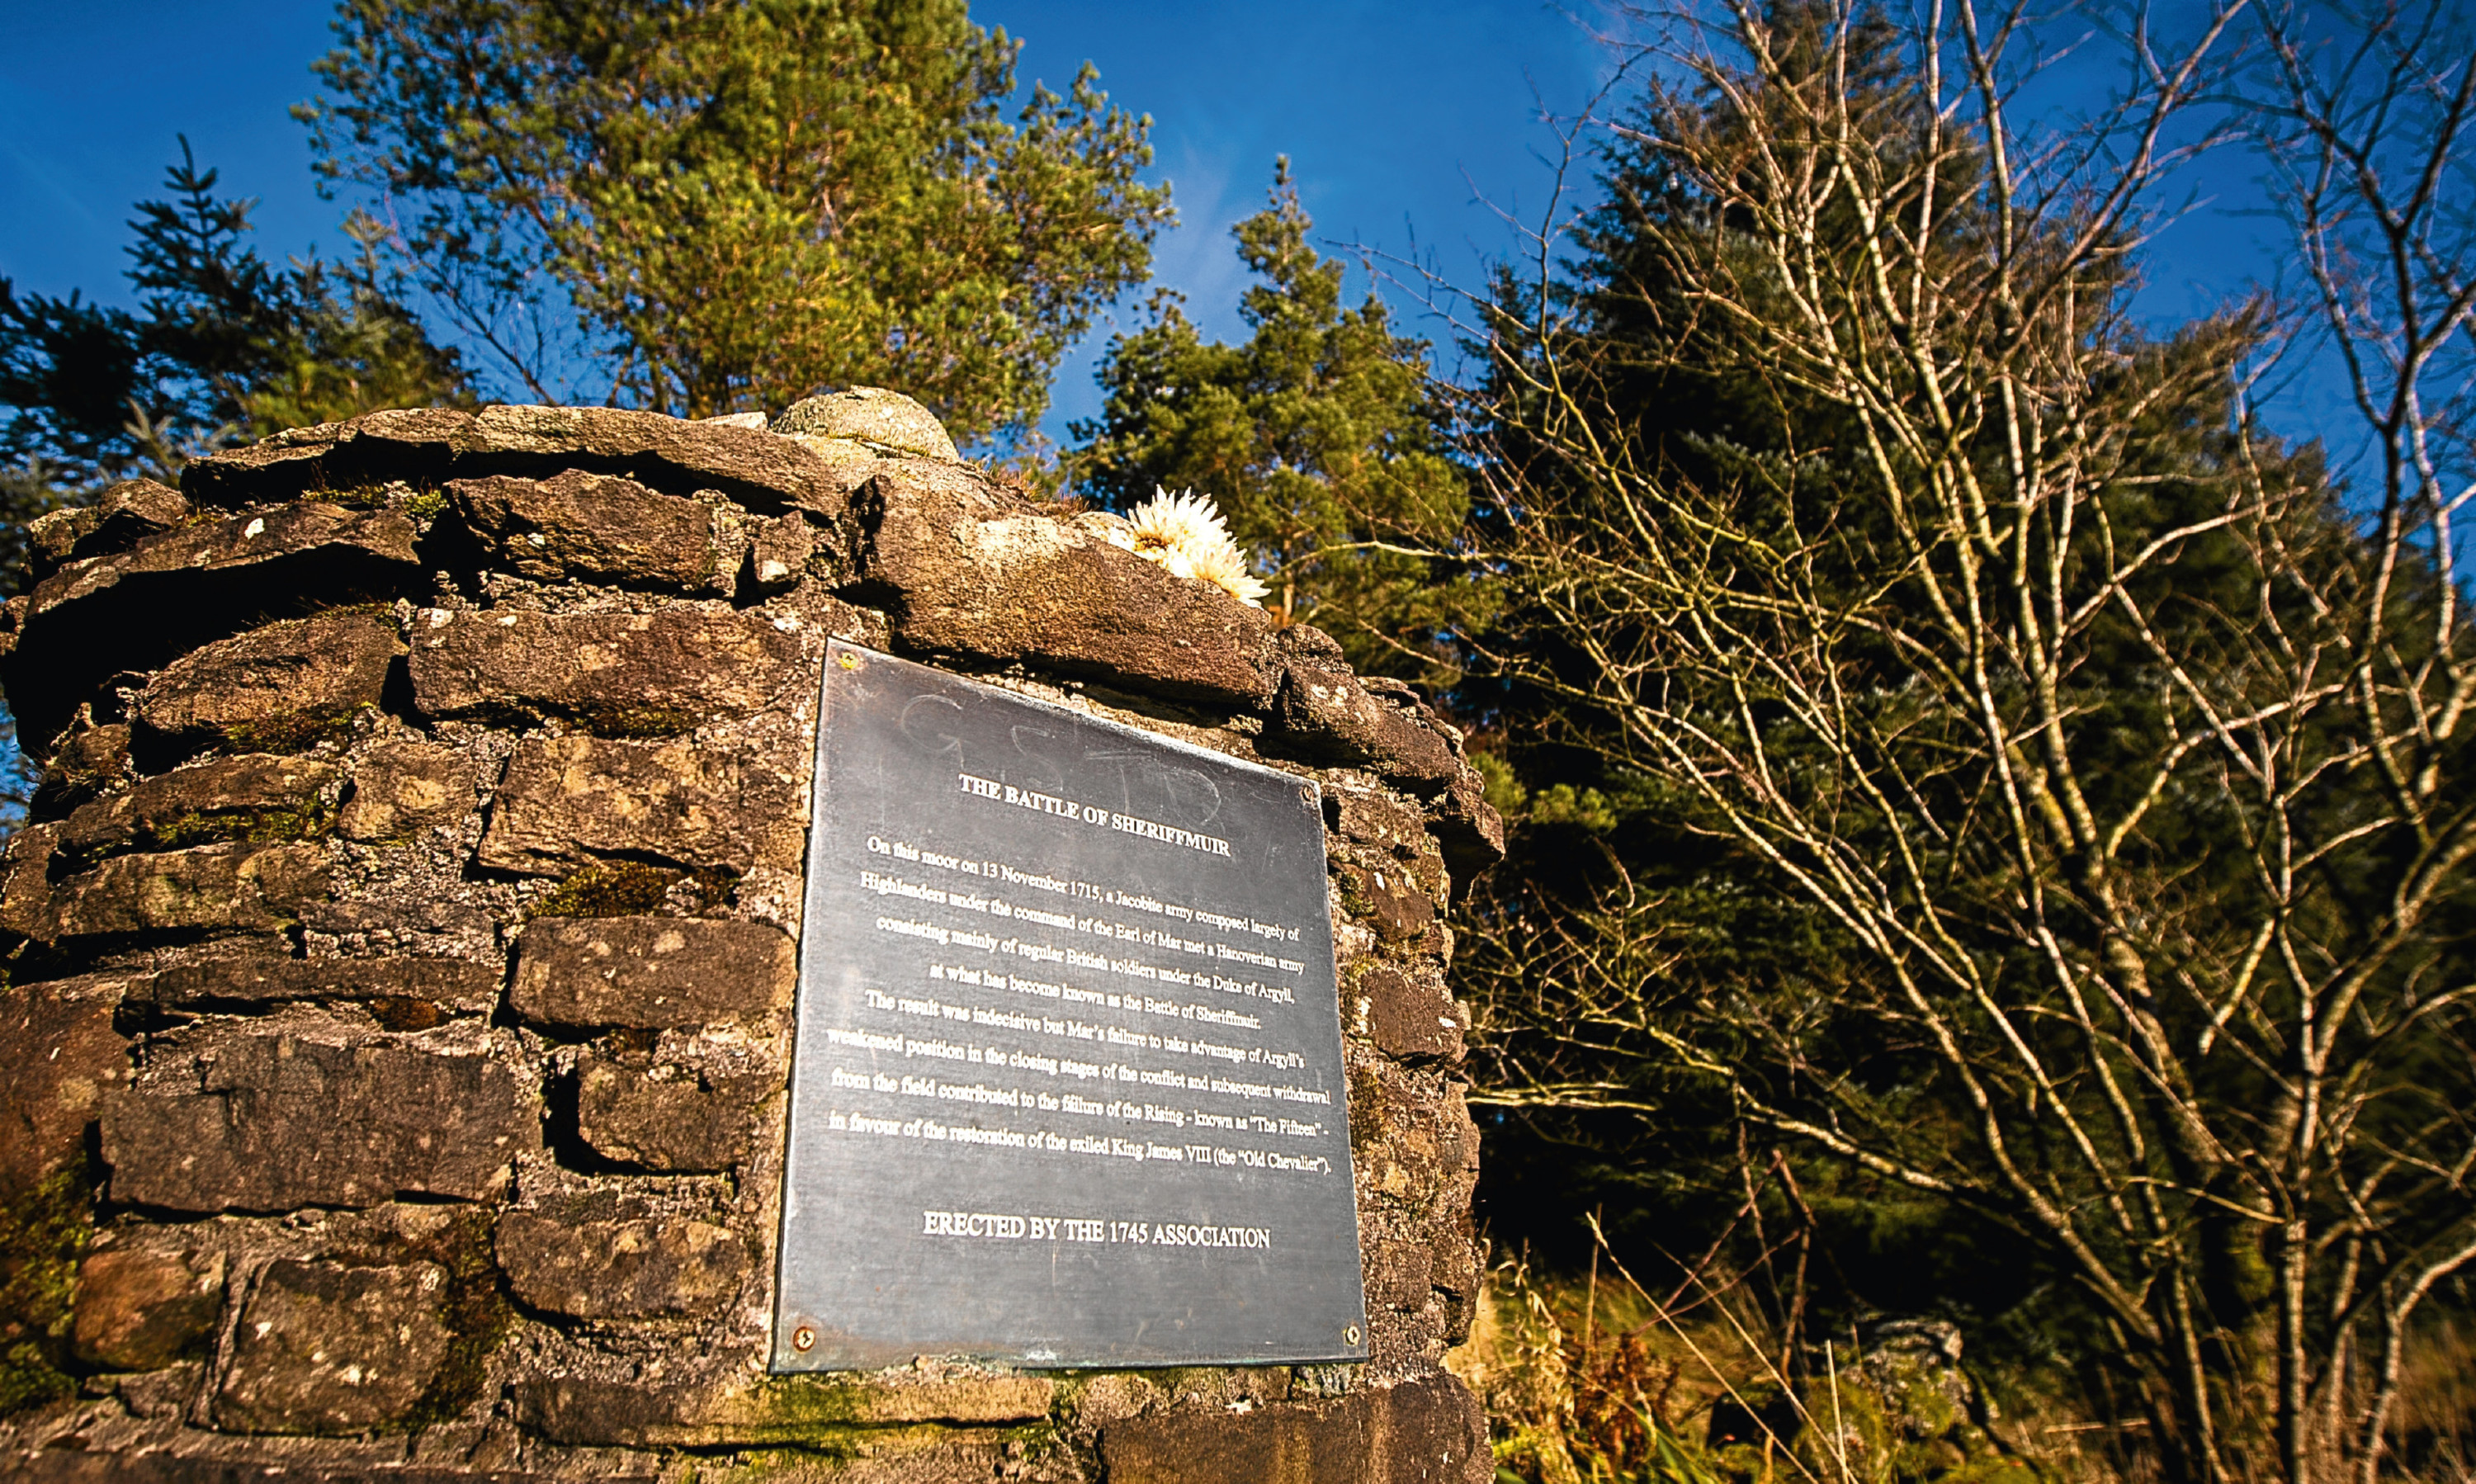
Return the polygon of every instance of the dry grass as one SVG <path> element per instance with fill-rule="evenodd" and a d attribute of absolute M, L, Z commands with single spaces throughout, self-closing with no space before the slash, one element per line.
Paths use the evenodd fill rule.
<path fill-rule="evenodd" d="M 2461 1315 L 2429 1319 L 2419 1329 L 2421 1343 L 2409 1350 L 2389 1440 L 2391 1452 L 2413 1477 L 2441 1484 L 2476 1484 L 2476 1325 Z"/>
<path fill-rule="evenodd" d="M 2012 1377 L 2009 1417 L 1984 1402 L 1963 1418 L 1941 1412 L 1917 1373 L 1840 1339 L 1786 1354 L 1741 1284 L 1689 1279 L 1680 1294 L 1649 1294 L 1610 1262 L 1574 1276 L 1543 1274 L 1517 1256 L 1495 1269 L 1469 1340 L 1446 1361 L 1481 1397 L 1491 1417 L 1499 1484 L 2149 1484 L 2160 1476 L 2142 1420 L 2101 1417 L 2063 1388 Z M 2476 1324 L 2449 1317 L 2429 1322 L 2410 1357 L 2384 1475 L 2437 1484 L 2476 1484 Z"/>
<path fill-rule="evenodd" d="M 1738 1477 L 1763 1484 L 1861 1484 L 1865 1474 L 1835 1455 L 1813 1459 L 1813 1440 L 1840 1436 L 1828 1418 L 1811 1429 L 1803 1413 L 1814 1394 L 1784 1373 L 1762 1320 L 1741 1292 L 1724 1289 L 1653 1296 L 1613 1262 L 1573 1279 L 1544 1276 L 1517 1258 L 1496 1268 L 1468 1343 L 1448 1355 L 1447 1364 L 1481 1396 L 1491 1415 L 1501 1484 L 1717 1484 Z M 1840 1400 L 1846 1394 L 1825 1382 L 1825 1397 Z"/>

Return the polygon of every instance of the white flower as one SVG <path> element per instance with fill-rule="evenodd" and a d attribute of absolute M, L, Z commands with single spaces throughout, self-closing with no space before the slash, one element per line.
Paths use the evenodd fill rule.
<path fill-rule="evenodd" d="M 1174 497 L 1156 485 L 1155 498 L 1136 507 L 1127 520 L 1134 552 L 1179 576 L 1212 582 L 1249 606 L 1257 607 L 1268 588 L 1250 574 L 1248 564 L 1211 499 L 1186 490 Z"/>
<path fill-rule="evenodd" d="M 1268 587 L 1250 573 L 1244 556 L 1232 544 L 1226 541 L 1189 555 L 1187 560 L 1193 577 L 1218 585 L 1248 606 L 1260 607 Z"/>
<path fill-rule="evenodd" d="M 1128 518 L 1140 552 L 1149 547 L 1177 548 L 1191 552 L 1211 544 L 1232 544 L 1226 526 L 1209 497 L 1195 495 L 1190 489 L 1173 497 L 1156 484 L 1154 498 L 1136 507 Z"/>

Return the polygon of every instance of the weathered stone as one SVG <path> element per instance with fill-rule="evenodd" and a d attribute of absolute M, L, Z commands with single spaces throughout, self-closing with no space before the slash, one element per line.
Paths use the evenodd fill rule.
<path fill-rule="evenodd" d="M 501 977 L 499 966 L 458 958 L 392 956 L 361 958 L 224 957 L 186 963 L 160 972 L 131 989 L 131 998 L 163 1010 L 256 1007 L 294 1002 L 368 1003 L 387 1007 L 399 1020 L 425 1018 L 408 1012 L 413 1002 L 453 1014 L 484 1014 L 496 1002 Z"/>
<path fill-rule="evenodd" d="M 862 594 L 885 600 L 895 640 L 908 651 L 1001 663 L 1028 663 L 1173 698 L 1254 708 L 1270 700 L 1276 673 L 1273 620 L 1210 584 L 1179 577 L 1067 523 L 1024 510 L 967 469 L 913 461 L 873 478 L 858 498 L 869 531 L 860 569 Z"/>
<path fill-rule="evenodd" d="M 128 550 L 146 538 L 177 528 L 189 521 L 193 510 L 188 501 L 174 489 L 150 480 L 125 481 L 107 489 L 97 500 L 95 528 L 76 544 L 69 556 L 82 557 Z"/>
<path fill-rule="evenodd" d="M 384 893 L 370 891 L 347 901 L 306 903 L 302 911 L 302 927 L 308 931 L 399 951 L 425 950 L 441 942 L 479 945 L 494 945 L 501 918 L 485 903 L 444 900 L 414 882 L 397 881 Z"/>
<path fill-rule="evenodd" d="M 1463 768 L 1452 742 L 1438 730 L 1431 714 L 1405 686 L 1380 691 L 1375 682 L 1363 682 L 1343 669 L 1294 663 L 1287 667 L 1264 731 L 1265 744 L 1317 760 L 1369 767 L 1384 778 L 1425 792 L 1445 785 Z"/>
<path fill-rule="evenodd" d="M 520 742 L 501 781 L 478 854 L 485 867 L 527 875 L 561 875 L 599 858 L 654 859 L 683 867 L 744 873 L 755 862 L 796 862 L 805 821 L 795 814 L 796 781 L 744 755 L 689 742 L 644 743 L 574 736 Z"/>
<path fill-rule="evenodd" d="M 281 501 L 322 490 L 364 487 L 384 481 L 429 483 L 498 474 L 547 476 L 570 469 L 625 476 L 672 494 L 711 488 L 741 502 L 768 507 L 798 507 L 839 514 L 850 486 L 800 442 L 724 420 L 684 421 L 655 413 L 612 408 L 499 406 L 472 414 L 442 408 L 375 412 L 345 422 L 282 433 L 258 444 L 193 461 L 183 470 L 183 489 L 195 501 L 230 507 L 252 501 Z"/>
<path fill-rule="evenodd" d="M 1102 1433 L 1101 1449 L 1109 1484 L 1483 1484 L 1495 1474 L 1483 1410 L 1465 1385 L 1448 1374 L 1363 1391 L 1325 1402 L 1286 1402 L 1243 1413 L 1221 1409 L 1152 1413 L 1110 1423 Z"/>
<path fill-rule="evenodd" d="M 568 716 L 607 735 L 644 736 L 681 732 L 705 723 L 759 710 L 780 697 L 801 674 L 802 642 L 787 621 L 759 610 L 739 611 L 718 605 L 671 606 L 652 613 L 544 613 L 527 610 L 475 613 L 431 608 L 416 616 L 410 670 L 416 703 L 431 717 L 516 720 Z"/>
<path fill-rule="evenodd" d="M 454 1340 L 441 1312 L 447 1290 L 447 1271 L 428 1261 L 383 1267 L 349 1267 L 330 1263 L 282 1260 L 269 1264 L 250 1291 L 216 1383 L 212 1414 L 219 1428 L 244 1432 L 345 1436 L 374 1431 L 402 1421 L 421 1398 Z"/>
<path fill-rule="evenodd" d="M 1262 715 L 1298 675 L 1349 676 L 1339 646 L 1305 625 L 1280 629 L 967 467 L 857 438 L 586 411 L 389 414 L 291 435 L 197 471 L 196 487 L 248 500 L 334 487 L 354 508 L 444 510 L 379 600 L 430 601 L 429 567 L 501 606 L 420 616 L 418 634 L 446 631 L 421 691 L 390 675 L 382 706 L 440 705 L 434 739 L 368 714 L 310 757 L 220 758 L 163 774 L 164 737 L 139 725 L 134 773 L 113 688 L 138 685 L 198 643 L 337 606 L 314 565 L 216 587 L 202 619 L 130 583 L 205 581 L 178 572 L 119 578 L 99 618 L 144 599 L 107 669 L 66 619 L 28 599 L 0 606 L 0 679 L 82 673 L 91 684 L 63 703 L 37 820 L 0 850 L 0 926 L 23 926 L 18 977 L 62 974 L 106 953 L 153 960 L 119 988 L 118 1024 L 147 1033 L 141 1059 L 93 1012 L 109 1080 L 53 1129 L 55 1195 L 102 1150 L 103 1239 L 88 1253 L 72 1371 L 173 1363 L 89 1379 L 89 1400 L 0 1427 L 0 1482 L 101 1463 L 100 1484 L 164 1463 L 163 1484 L 275 1466 L 320 1475 L 382 1467 L 409 1484 L 521 1470 L 632 1476 L 681 1465 L 747 1471 L 786 1447 L 796 1472 L 922 1484 L 973 1476 L 1445 1478 L 1422 1449 L 1449 1430 L 1382 1383 L 1424 1374 L 1475 1311 L 1484 1260 L 1467 1223 L 1477 1144 L 1454 1084 L 1462 1021 L 1443 985 L 1445 877 L 1501 845 L 1456 732 L 1399 686 L 1350 680 L 1329 715 L 1241 728 L 1265 755 L 1347 766 L 1324 777 L 1342 937 L 1352 1152 L 1368 1262 L 1371 1365 L 1326 1373 L 1206 1367 L 1050 1382 L 922 1363 L 894 1376 L 767 1376 L 759 1348 L 793 953 L 770 928 L 758 967 L 662 980 L 672 958 L 642 931 L 701 935 L 713 910 L 768 923 L 794 921 L 821 637 L 1091 681 L 1096 699 L 1144 713 L 1150 697 Z M 285 1283 L 251 1285 L 278 1258 L 332 1274 L 433 1262 L 452 1275 L 417 1317 L 462 1339 L 413 1362 L 428 1375 L 355 1386 L 279 1337 L 345 1334 L 348 1321 L 277 1322 Z M 813 481 L 819 502 L 693 472 L 694 459 L 758 454 Z M 260 542 L 296 517 L 285 508 L 139 537 L 132 555 L 260 520 Z M 69 532 L 61 580 L 118 560 L 98 522 Z M 335 841 L 278 845 L 291 804 L 338 810 Z M 180 1311 L 222 1250 L 234 1305 Z M 219 1439 L 237 1428 L 328 1432 L 350 1441 Z M 682 556 L 745 546 L 747 562 L 721 576 Z M 398 1230 L 398 1214 L 453 1224 L 453 1239 Z M 0 1080 L 12 1118 L 37 1067 Z M 555 916 L 603 911 L 682 913 L 650 922 Z M 532 912 L 519 969 L 506 939 Z M 389 1323 L 390 1354 L 424 1332 Z M 113 1244 L 159 1233 L 162 1253 Z"/>
<path fill-rule="evenodd" d="M 73 940 L 131 937 L 190 939 L 233 933 L 264 934 L 287 929 L 330 891 L 327 851 L 318 845 L 233 842 L 176 851 L 114 855 L 87 871 L 61 876 L 66 857 L 57 849 L 62 826 L 29 826 L 12 834 L 0 860 L 0 932 L 48 945 Z"/>
<path fill-rule="evenodd" d="M 34 801 L 37 811 L 53 812 L 74 808 L 120 779 L 126 774 L 130 759 L 131 729 L 125 724 L 93 725 L 90 714 L 82 711 L 79 721 L 59 739 L 45 766 Z"/>
<path fill-rule="evenodd" d="M 331 595 L 340 575 L 380 580 L 390 594 L 394 580 L 416 570 L 410 521 L 390 511 L 362 512 L 310 501 L 267 511 L 182 528 L 141 542 L 129 552 L 73 561 L 33 593 L 27 626 L 99 605 L 93 600 L 110 593 L 114 607 L 134 606 L 153 615 L 174 592 L 233 600 L 257 594 L 258 604 L 241 604 L 240 611 L 265 611 L 265 600 L 296 585 Z"/>
<path fill-rule="evenodd" d="M 1402 711 L 1421 728 L 1444 743 L 1455 759 L 1464 755 L 1464 735 L 1460 729 L 1447 721 L 1410 682 L 1390 677 L 1372 675 L 1359 678 L 1362 688 Z"/>
<path fill-rule="evenodd" d="M 128 1241 L 90 1251 L 79 1267 L 72 1346 L 79 1360 L 107 1369 L 144 1373 L 171 1365 L 203 1345 L 221 1311 L 226 1265 L 222 1252 L 182 1246 L 177 1230 L 157 1237 Z"/>
<path fill-rule="evenodd" d="M 1448 997 L 1440 975 L 1406 972 L 1395 966 L 1378 964 L 1360 973 L 1351 983 L 1353 1018 L 1361 1033 L 1369 1035 L 1385 1053 L 1411 1062 L 1440 1060 L 1456 1065 L 1464 1056 L 1464 1038 L 1468 1026 L 1467 1011 Z"/>
<path fill-rule="evenodd" d="M 793 506 L 837 516 L 846 507 L 848 485 L 807 448 L 769 433 L 715 422 L 688 422 L 654 413 L 607 408 L 508 406 L 485 408 L 458 437 L 454 469 L 458 474 L 549 472 L 570 468 L 627 475 L 659 490 L 713 489 L 744 504 L 775 508 Z"/>
<path fill-rule="evenodd" d="M 33 576 L 39 581 L 68 560 L 126 550 L 144 538 L 183 524 L 190 515 L 190 504 L 176 491 L 152 480 L 124 481 L 106 489 L 93 506 L 52 511 L 30 524 L 27 530 Z"/>
<path fill-rule="evenodd" d="M 198 650 L 167 665 L 148 683 L 135 706 L 142 740 L 184 751 L 219 747 L 255 751 L 295 751 L 335 733 L 364 707 L 377 705 L 392 662 L 403 650 L 392 619 L 374 612 L 346 610 L 272 624 Z"/>
<path fill-rule="evenodd" d="M 697 501 L 654 492 L 629 480 L 571 470 L 540 482 L 506 476 L 454 482 L 447 487 L 466 532 L 485 549 L 484 562 L 540 581 L 569 579 L 668 591 L 699 591 L 714 587 L 717 564 L 710 507 Z"/>
<path fill-rule="evenodd" d="M 1312 624 L 1294 623 L 1280 630 L 1275 641 L 1275 651 L 1283 668 L 1294 663 L 1325 668 L 1349 668 L 1346 654 L 1339 641 Z"/>
<path fill-rule="evenodd" d="M 936 416 L 917 401 L 904 394 L 877 387 L 852 386 L 795 402 L 772 423 L 774 433 L 848 440 L 891 453 L 953 460 L 960 458 L 954 444 Z"/>
<path fill-rule="evenodd" d="M 696 1069 L 663 1064 L 646 1067 L 589 1051 L 579 1062 L 576 1076 L 578 1134 L 602 1159 L 660 1173 L 706 1173 L 729 1170 L 748 1158 L 756 1105 L 780 1084 L 780 1078 L 754 1075 L 716 1077 L 701 1076 Z"/>
<path fill-rule="evenodd" d="M 527 927 L 520 940 L 510 1003 L 520 1017 L 538 1024 L 568 1026 L 686 1027 L 720 1022 L 765 1019 L 786 1011 L 796 976 L 795 947 L 787 934 L 762 924 L 662 917 L 616 917 L 601 919 L 538 918 Z"/>
<path fill-rule="evenodd" d="M 1416 1244 L 1393 1241 L 1378 1241 L 1369 1244 L 1366 1254 L 1366 1298 L 1370 1303 L 1410 1313 L 1421 1309 L 1432 1298 L 1431 1255 L 1427 1249 Z"/>
<path fill-rule="evenodd" d="M 47 943 L 64 939 L 131 934 L 209 934 L 222 932 L 274 932 L 296 922 L 305 903 L 327 895 L 329 880 L 325 851 L 312 845 L 230 843 L 174 852 L 115 856 L 89 871 L 65 878 L 51 888 L 45 909 L 30 919 L 26 935 Z"/>
<path fill-rule="evenodd" d="M 1435 1073 L 1414 1073 L 1387 1063 L 1374 1063 L 1352 1073 L 1349 1108 L 1354 1166 L 1360 1171 L 1363 1187 L 1402 1207 L 1424 1211 L 1443 1195 L 1458 1194 L 1465 1201 L 1477 1168 L 1477 1136 L 1461 1097 L 1449 1084 L 1437 1089 Z"/>
<path fill-rule="evenodd" d="M 780 435 L 808 449 L 849 488 L 855 490 L 880 471 L 903 460 L 903 456 L 880 455 L 869 445 L 855 439 L 795 433 Z"/>
<path fill-rule="evenodd" d="M 1364 866 L 1344 863 L 1334 869 L 1344 906 L 1373 927 L 1379 940 L 1394 944 L 1413 943 L 1429 933 L 1437 925 L 1437 906 L 1415 878 L 1398 865 Z"/>
<path fill-rule="evenodd" d="M 52 575 L 64 562 L 70 558 L 78 544 L 94 532 L 100 522 L 100 511 L 90 506 L 51 510 L 25 526 L 29 576 L 36 583 Z"/>
<path fill-rule="evenodd" d="M 453 749 L 428 743 L 406 741 L 383 744 L 370 750 L 354 768 L 351 790 L 338 816 L 338 829 L 346 838 L 366 844 L 405 839 L 433 826 L 458 826 L 474 807 L 477 788 L 473 763 L 467 755 Z"/>
<path fill-rule="evenodd" d="M 1428 1268 L 1430 1285 L 1445 1300 L 1445 1325 L 1443 1338 L 1448 1346 L 1463 1344 L 1468 1338 L 1485 1287 L 1486 1247 L 1473 1233 L 1468 1211 L 1455 1214 L 1431 1245 Z"/>
<path fill-rule="evenodd" d="M 42 751 L 104 681 L 119 672 L 152 670 L 198 644 L 271 619 L 373 600 L 389 600 L 419 578 L 409 520 L 389 511 L 359 513 L 326 504 L 304 503 L 258 514 L 181 528 L 144 540 L 129 552 L 72 561 L 30 594 L 14 647 L 0 661 L 0 677 L 25 737 Z"/>
<path fill-rule="evenodd" d="M 736 1297 L 752 1261 L 747 1244 L 725 1227 L 690 1219 L 603 1220 L 569 1223 L 523 1211 L 501 1216 L 496 1232 L 496 1255 L 517 1299 L 533 1309 L 583 1319 L 634 1319 L 693 1316 L 710 1311 Z"/>
<path fill-rule="evenodd" d="M 99 496 L 95 508 L 99 517 L 95 532 L 71 555 L 81 556 L 127 549 L 144 538 L 179 527 L 191 518 L 192 507 L 177 490 L 151 480 L 139 479 L 117 482 Z"/>
<path fill-rule="evenodd" d="M 14 830 L 0 849 L 0 931 L 14 939 L 48 938 L 53 928 L 53 899 L 49 871 L 56 851 L 60 829 L 59 825 L 29 825 Z"/>
<path fill-rule="evenodd" d="M 706 424 L 759 430 L 766 430 L 770 425 L 770 419 L 763 411 L 747 411 L 722 414 L 695 420 Z"/>
<path fill-rule="evenodd" d="M 111 1197 L 120 1203 L 166 1210 L 279 1212 L 313 1205 L 364 1208 L 404 1195 L 480 1200 L 498 1191 L 512 1157 L 539 1147 L 539 1119 L 532 1088 L 519 1084 L 515 1069 L 474 1045 L 445 1050 L 422 1040 L 314 1039 L 260 1022 L 203 1026 L 158 1042 L 146 1083 L 112 1101 L 102 1119 L 103 1156 L 111 1169 Z"/>
<path fill-rule="evenodd" d="M 780 592 L 796 585 L 803 576 L 817 545 L 816 531 L 801 515 L 791 512 L 767 523 L 757 531 L 749 555 L 748 582 L 761 592 Z"/>
<path fill-rule="evenodd" d="M 743 1373 L 719 1375 L 705 1385 L 675 1385 L 558 1375 L 531 1376 L 514 1387 L 516 1413 L 529 1429 L 558 1445 L 693 1447 L 808 1442 L 821 1427 L 936 1424 L 1012 1425 L 1046 1419 L 1055 1395 L 1055 1383 L 1044 1377 L 960 1374 L 903 1384 L 878 1378 L 802 1376 L 750 1379 Z"/>
<path fill-rule="evenodd" d="M 48 1177 L 85 1166 L 87 1131 L 111 1091 L 127 1083 L 133 1073 L 128 1040 L 113 1029 L 114 1014 L 126 985 L 117 976 L 93 977 L 0 990 L 0 1029 L 11 1052 L 0 1058 L 0 1205 L 15 1207 Z"/>
<path fill-rule="evenodd" d="M 62 854 L 75 862 L 87 862 L 133 851 L 166 851 L 214 841 L 299 838 L 318 832 L 325 821 L 318 795 L 337 775 L 334 765 L 300 757 L 255 754 L 213 761 L 148 779 L 120 793 L 81 807 L 62 824 L 59 842 Z"/>
<path fill-rule="evenodd" d="M 184 492 L 203 504 L 235 507 L 253 501 L 284 501 L 310 493 L 363 488 L 388 481 L 428 483 L 446 478 L 458 436 L 473 425 L 473 415 L 451 408 L 376 411 L 352 420 L 281 432 L 258 443 L 190 461 L 181 473 Z"/>
<path fill-rule="evenodd" d="M 1406 860 L 1425 850 L 1429 842 L 1423 815 L 1374 790 L 1344 784 L 1327 784 L 1324 791 L 1328 831 L 1335 838 Z"/>

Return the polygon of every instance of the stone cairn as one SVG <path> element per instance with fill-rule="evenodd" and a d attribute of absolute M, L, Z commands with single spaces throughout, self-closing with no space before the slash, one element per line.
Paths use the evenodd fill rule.
<path fill-rule="evenodd" d="M 1466 1019 L 1446 989 L 1448 892 L 1500 853 L 1500 829 L 1453 730 L 1402 684 L 1352 677 L 1335 644 L 1114 547 L 1084 519 L 962 463 L 933 418 L 907 398 L 858 389 L 803 404 L 775 423 L 540 406 L 386 412 L 279 435 L 37 523 L 33 589 L 0 616 L 0 675 L 40 789 L 0 863 L 0 1479 L 810 1477 L 822 1480 L 1484 1480 L 1491 1472 L 1479 1409 L 1440 1360 L 1467 1333 L 1483 1269 L 1469 1217 L 1477 1149 L 1458 1073 Z M 1373 1358 L 1358 1366 L 1015 1373 L 926 1357 L 893 1373 L 773 1377 L 765 1373 L 811 749 L 829 634 L 1322 780 Z"/>

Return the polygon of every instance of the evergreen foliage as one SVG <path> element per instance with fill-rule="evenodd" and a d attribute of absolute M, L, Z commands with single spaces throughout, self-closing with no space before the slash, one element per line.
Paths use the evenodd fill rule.
<path fill-rule="evenodd" d="M 1098 377 L 1107 395 L 1102 417 L 1074 430 L 1083 444 L 1073 459 L 1081 485 L 1122 510 L 1164 488 L 1210 495 L 1271 589 L 1265 605 L 1284 622 L 1310 621 L 1336 636 L 1361 670 L 1448 686 L 1458 678 L 1458 633 L 1486 615 L 1490 589 L 1457 547 L 1471 507 L 1467 474 L 1451 456 L 1443 406 L 1430 383 L 1428 343 L 1395 334 L 1388 306 L 1373 291 L 1353 309 L 1343 305 L 1344 263 L 1318 255 L 1285 159 L 1278 161 L 1268 206 L 1233 228 L 1239 254 L 1255 277 L 1239 309 L 1252 334 L 1241 345 L 1207 342 L 1172 295 L 1156 296 L 1149 326 L 1112 341 Z"/>
<path fill-rule="evenodd" d="M 1064 96 L 1039 87 L 1008 121 L 1020 43 L 972 24 L 962 0 L 636 0 L 582 8 L 526 0 L 346 0 L 335 25 L 342 44 L 318 65 L 329 94 L 305 110 L 327 181 L 365 187 L 404 212 L 400 249 L 428 291 L 542 401 L 554 401 L 559 345 L 548 327 L 562 301 L 578 319 L 577 352 L 607 373 L 614 399 L 692 417 L 779 408 L 829 383 L 882 383 L 921 398 L 960 439 L 1027 430 L 1045 407 L 1053 364 L 1103 304 L 1146 275 L 1152 234 L 1171 218 L 1167 190 L 1138 183 L 1150 122 L 1109 106 L 1087 63 Z"/>
<path fill-rule="evenodd" d="M 432 341 L 401 298 L 375 252 L 376 229 L 365 217 L 349 218 L 344 229 L 359 249 L 351 259 L 270 264 L 247 241 L 254 200 L 217 195 L 218 171 L 199 168 L 185 138 L 180 161 L 166 170 L 170 199 L 137 202 L 127 277 L 139 293 L 136 311 L 101 305 L 74 291 L 64 299 L 20 292 L 0 278 L 0 570 L 12 584 L 23 574 L 23 526 L 48 509 L 82 501 L 111 482 L 143 474 L 170 477 L 186 458 L 216 447 L 379 408 L 458 403 L 471 395 L 458 353 Z"/>

